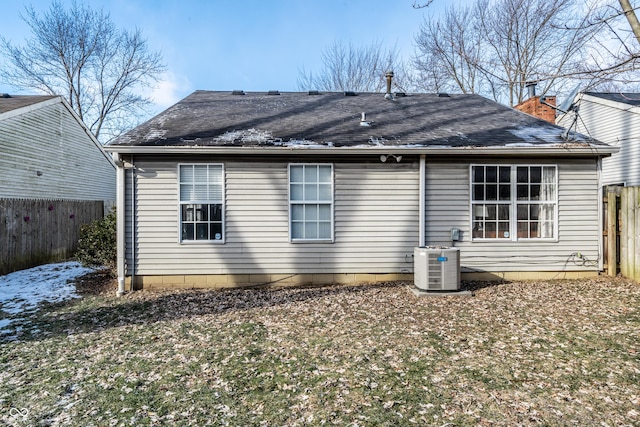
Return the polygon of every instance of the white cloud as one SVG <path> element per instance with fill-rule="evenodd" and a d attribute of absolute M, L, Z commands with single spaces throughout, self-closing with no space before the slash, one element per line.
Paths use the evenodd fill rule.
<path fill-rule="evenodd" d="M 183 76 L 177 76 L 170 72 L 162 74 L 161 80 L 157 83 L 153 89 L 151 97 L 152 102 L 162 109 L 164 109 L 174 104 L 191 92 L 192 88 L 191 84 L 188 78 Z"/>

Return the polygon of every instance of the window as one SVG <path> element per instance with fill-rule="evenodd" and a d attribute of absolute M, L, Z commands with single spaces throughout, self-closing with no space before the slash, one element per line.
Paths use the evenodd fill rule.
<path fill-rule="evenodd" d="M 507 240 L 530 239 L 551 239 L 556 237 L 557 189 L 557 166 L 536 166 L 471 165 L 471 209 L 472 235 L 474 239 L 502 239 Z"/>
<path fill-rule="evenodd" d="M 324 164 L 289 164 L 289 194 L 290 216 L 290 237 L 292 241 L 333 241 L 333 172 L 332 165 Z"/>
<path fill-rule="evenodd" d="M 181 232 L 180 241 L 224 241 L 224 231 L 223 222 L 224 215 L 223 168 L 222 164 L 192 164 L 179 166 L 179 182 L 180 212 Z"/>

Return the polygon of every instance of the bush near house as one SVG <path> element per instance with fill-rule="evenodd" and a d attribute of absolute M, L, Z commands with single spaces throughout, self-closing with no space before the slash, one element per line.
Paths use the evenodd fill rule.
<path fill-rule="evenodd" d="M 92 267 L 106 267 L 115 273 L 116 268 L 117 250 L 116 211 L 114 207 L 109 213 L 102 218 L 91 223 L 81 227 L 77 250 L 74 257 L 85 266 Z"/>

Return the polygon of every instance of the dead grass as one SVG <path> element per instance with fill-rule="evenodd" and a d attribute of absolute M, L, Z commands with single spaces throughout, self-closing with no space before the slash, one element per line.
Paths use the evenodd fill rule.
<path fill-rule="evenodd" d="M 120 298 L 93 289 L 80 300 L 43 307 L 36 315 L 15 324 L 22 328 L 17 340 L 3 343 L 0 348 L 0 421 L 12 426 L 31 425 L 74 426 L 246 425 L 311 425 L 558 426 L 628 426 L 640 424 L 640 285 L 624 280 L 603 278 L 598 280 L 506 283 L 483 287 L 475 283 L 475 297 L 416 298 L 404 282 L 364 286 L 263 290 L 139 292 Z"/>

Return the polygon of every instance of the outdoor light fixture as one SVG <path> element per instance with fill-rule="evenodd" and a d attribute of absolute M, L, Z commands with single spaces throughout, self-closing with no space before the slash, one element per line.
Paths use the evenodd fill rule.
<path fill-rule="evenodd" d="M 399 162 L 402 160 L 402 156 L 400 155 L 397 156 L 392 154 L 387 154 L 389 155 L 381 155 L 380 157 L 380 161 L 384 163 L 385 162 L 390 158 L 392 157 L 393 158 L 397 161 L 395 162 Z"/>

